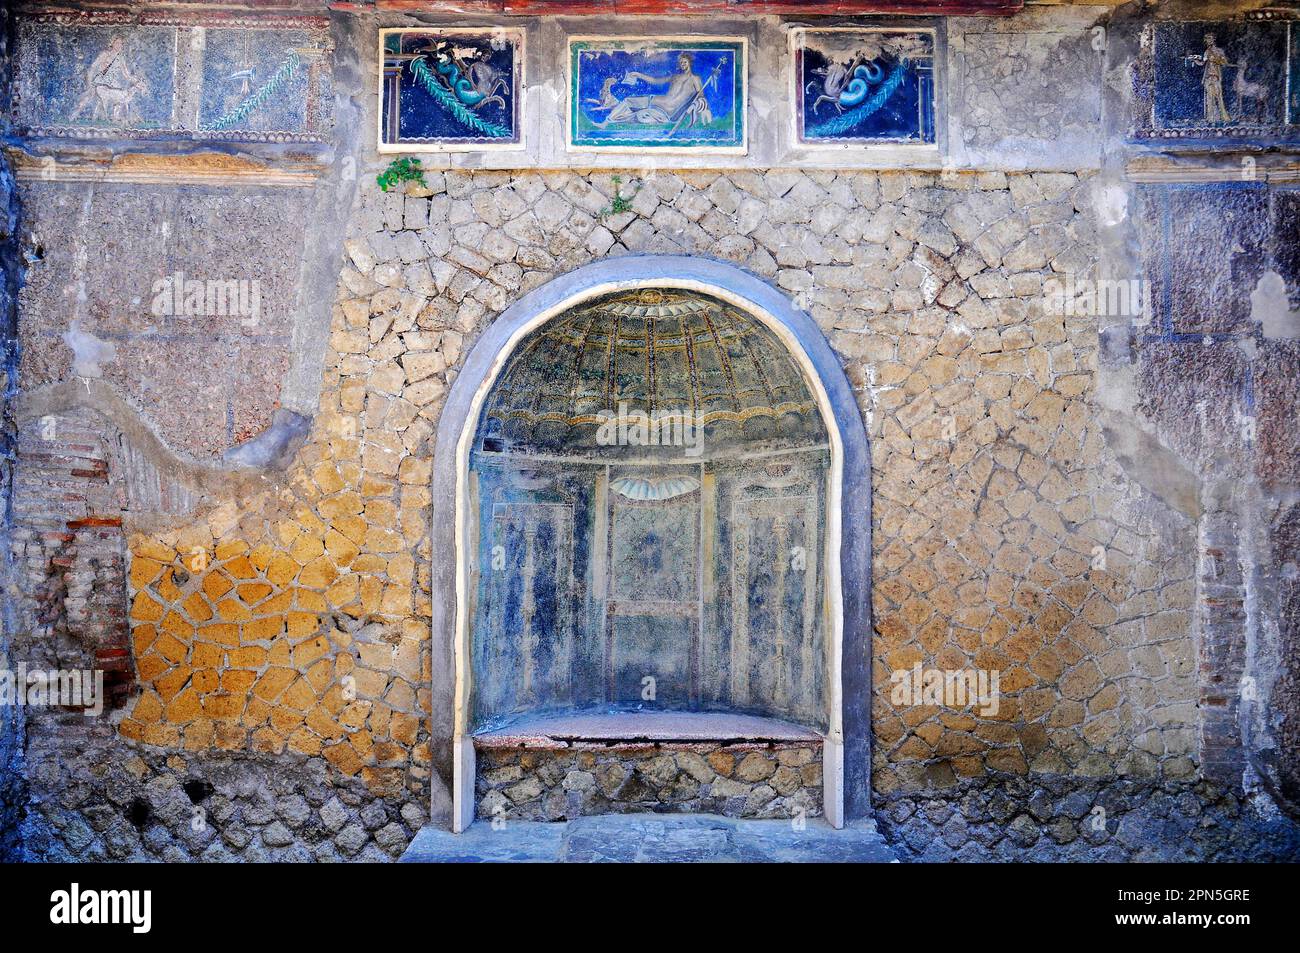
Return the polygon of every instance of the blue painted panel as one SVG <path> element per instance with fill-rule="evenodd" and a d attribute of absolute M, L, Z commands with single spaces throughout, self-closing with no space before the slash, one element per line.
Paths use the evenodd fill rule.
<path fill-rule="evenodd" d="M 1300 125 L 1300 26 L 1292 24 L 1289 30 L 1289 63 L 1288 67 L 1290 98 L 1288 110 L 1288 122 L 1293 125 Z"/>
<path fill-rule="evenodd" d="M 305 31 L 275 31 L 236 29 L 210 29 L 207 33 L 203 62 L 203 76 L 199 124 L 201 129 L 306 132 L 309 127 L 308 103 L 312 92 L 309 74 L 312 60 L 310 35 Z"/>
<path fill-rule="evenodd" d="M 934 101 L 934 37 L 932 33 L 873 30 L 812 30 L 796 33 L 794 66 L 797 79 L 795 107 L 800 141 L 807 143 L 935 142 Z"/>
<path fill-rule="evenodd" d="M 509 31 L 399 31 L 384 35 L 383 113 L 382 140 L 385 144 L 512 144 L 520 142 L 520 73 L 522 65 L 522 35 Z"/>
<path fill-rule="evenodd" d="M 610 618 L 612 681 L 609 700 L 616 706 L 677 710 L 692 709 L 692 647 L 696 638 L 696 619 L 686 617 L 648 614 Z M 647 678 L 653 679 L 654 691 L 652 704 L 646 701 Z"/>
<path fill-rule="evenodd" d="M 581 148 L 673 148 L 742 149 L 745 144 L 745 53 L 743 40 L 678 41 L 646 39 L 633 41 L 574 40 L 570 44 L 570 145 Z"/>
<path fill-rule="evenodd" d="M 1162 23 L 1156 30 L 1154 62 L 1154 128 L 1161 130 L 1184 130 L 1190 135 L 1218 135 L 1237 128 L 1245 134 L 1263 127 L 1279 127 L 1286 121 L 1287 24 L 1282 22 Z"/>
<path fill-rule="evenodd" d="M 19 23 L 15 60 L 15 119 L 24 134 L 76 138 L 174 138 L 255 141 L 322 141 L 329 127 L 332 109 L 329 35 L 323 18 L 293 18 L 286 27 L 229 25 L 231 17 L 186 17 L 178 24 L 98 22 L 115 18 L 115 13 L 87 14 L 87 23 L 63 23 L 58 16 Z"/>
<path fill-rule="evenodd" d="M 175 55 L 175 29 L 164 27 L 127 28 L 104 25 L 77 27 L 24 25 L 21 35 L 22 101 L 20 116 L 28 128 L 167 130 L 173 126 Z"/>
<path fill-rule="evenodd" d="M 1258 182 L 1219 182 L 1140 187 L 1138 224 L 1143 240 L 1144 273 L 1151 284 L 1155 323 L 1152 333 L 1159 340 L 1200 342 L 1211 336 L 1237 336 L 1252 325 L 1252 293 L 1270 264 L 1268 249 L 1268 187 Z"/>

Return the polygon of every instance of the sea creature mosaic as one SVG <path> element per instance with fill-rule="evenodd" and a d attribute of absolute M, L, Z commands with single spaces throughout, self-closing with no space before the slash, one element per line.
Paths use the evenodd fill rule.
<path fill-rule="evenodd" d="M 746 41 L 742 38 L 629 38 L 613 39 L 573 38 L 569 45 L 569 146 L 574 149 L 719 151 L 743 153 L 746 148 Z"/>
<path fill-rule="evenodd" d="M 104 13 L 71 18 L 57 13 L 22 21 L 17 32 L 14 112 L 17 127 L 26 134 L 74 138 L 194 138 L 267 141 L 323 141 L 331 119 L 328 21 L 322 18 L 144 15 L 134 18 Z"/>
<path fill-rule="evenodd" d="M 380 149 L 390 151 L 411 151 L 520 145 L 520 93 L 522 89 L 523 39 L 522 31 L 439 29 L 382 31 L 383 83 L 381 88 Z"/>
<path fill-rule="evenodd" d="M 797 29 L 792 32 L 792 48 L 797 139 L 804 144 L 857 144 L 883 142 L 935 143 L 934 33 L 924 30 L 843 29 Z"/>

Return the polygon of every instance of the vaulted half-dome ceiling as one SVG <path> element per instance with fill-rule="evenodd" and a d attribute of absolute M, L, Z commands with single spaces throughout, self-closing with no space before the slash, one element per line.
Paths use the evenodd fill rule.
<path fill-rule="evenodd" d="M 480 450 L 603 455 L 608 441 L 598 439 L 598 430 L 613 417 L 669 422 L 680 419 L 702 426 L 713 451 L 740 441 L 783 447 L 824 443 L 826 436 L 813 395 L 783 343 L 758 321 L 721 300 L 689 291 L 645 289 L 606 296 L 552 319 L 521 341 L 486 401 L 477 445 Z"/>

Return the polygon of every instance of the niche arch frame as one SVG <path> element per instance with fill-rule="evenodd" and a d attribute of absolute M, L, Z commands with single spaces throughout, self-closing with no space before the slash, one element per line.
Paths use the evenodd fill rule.
<path fill-rule="evenodd" d="M 469 567 L 473 558 L 469 520 L 469 456 L 484 401 L 521 340 L 540 325 L 596 297 L 649 287 L 693 291 L 724 300 L 769 328 L 789 351 L 815 397 L 832 443 L 826 513 L 827 709 L 828 729 L 824 746 L 824 807 L 827 820 L 837 828 L 870 812 L 871 608 L 871 503 L 869 442 L 857 402 L 839 359 L 814 320 L 768 283 L 730 263 L 684 256 L 639 255 L 610 258 L 579 267 L 529 292 L 500 314 L 473 345 L 451 387 L 438 423 L 432 472 L 430 745 L 434 771 L 431 817 L 458 834 L 474 820 L 475 750 L 469 729 L 472 621 Z"/>

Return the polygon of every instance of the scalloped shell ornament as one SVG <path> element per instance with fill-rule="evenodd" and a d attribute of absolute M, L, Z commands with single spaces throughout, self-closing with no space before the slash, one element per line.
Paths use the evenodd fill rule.
<path fill-rule="evenodd" d="M 698 489 L 700 484 L 696 478 L 688 476 L 670 476 L 668 477 L 619 477 L 611 480 L 610 485 L 614 492 L 628 499 L 636 501 L 663 501 L 686 495 Z"/>

